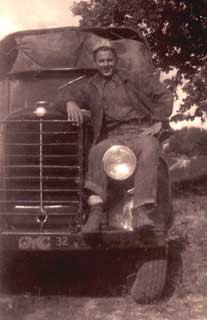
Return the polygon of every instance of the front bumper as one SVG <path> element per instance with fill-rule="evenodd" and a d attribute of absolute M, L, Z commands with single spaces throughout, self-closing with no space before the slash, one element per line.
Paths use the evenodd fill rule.
<path fill-rule="evenodd" d="M 165 236 L 164 232 L 158 232 L 150 233 L 144 236 L 134 231 L 108 231 L 92 233 L 89 234 L 47 231 L 36 232 L 20 231 L 22 232 L 12 231 L 2 231 L 0 238 L 1 249 L 8 251 L 81 251 L 122 249 L 162 247 L 166 244 Z"/>

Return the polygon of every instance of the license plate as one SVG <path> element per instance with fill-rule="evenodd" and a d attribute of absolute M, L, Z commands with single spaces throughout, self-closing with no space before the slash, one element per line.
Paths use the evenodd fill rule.
<path fill-rule="evenodd" d="M 77 240 L 73 239 L 66 235 L 45 235 L 33 236 L 28 235 L 24 236 L 21 236 L 18 240 L 18 248 L 21 250 L 43 250 L 43 251 L 55 249 L 67 249 L 78 248 L 78 244 Z"/>
<path fill-rule="evenodd" d="M 51 248 L 51 237 L 47 235 L 43 235 L 35 236 L 26 235 L 24 236 L 19 237 L 18 242 L 18 248 L 21 250 L 50 250 Z"/>
<path fill-rule="evenodd" d="M 79 247 L 79 244 L 77 239 L 73 239 L 70 237 L 66 235 L 57 235 L 59 236 L 54 236 L 52 239 L 52 244 L 53 248 L 60 249 L 74 248 L 74 249 Z"/>

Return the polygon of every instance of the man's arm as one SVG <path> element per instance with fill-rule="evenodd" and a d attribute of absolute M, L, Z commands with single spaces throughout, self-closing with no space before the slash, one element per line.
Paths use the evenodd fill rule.
<path fill-rule="evenodd" d="M 173 95 L 171 91 L 163 84 L 159 81 L 159 79 L 152 74 L 146 74 L 142 80 L 142 84 L 141 85 L 144 93 L 150 100 L 150 104 L 151 118 L 152 122 L 159 122 L 159 121 L 163 122 L 168 121 L 168 119 L 172 112 L 174 101 Z"/>
<path fill-rule="evenodd" d="M 64 88 L 60 91 L 59 97 L 59 101 L 62 103 L 57 104 L 59 109 L 62 109 L 62 111 L 67 113 L 68 119 L 68 120 L 73 122 L 76 123 L 82 122 L 83 120 L 81 109 L 88 109 L 88 83 L 87 79 L 83 79 L 79 83 L 73 84 Z"/>
<path fill-rule="evenodd" d="M 142 129 L 141 134 L 140 132 L 139 136 L 154 136 L 159 134 L 162 129 L 163 125 L 163 123 L 161 122 L 157 122 L 155 123 L 149 127 L 147 128 Z"/>
<path fill-rule="evenodd" d="M 168 121 L 169 117 L 172 112 L 174 100 L 173 95 L 167 87 L 162 84 L 153 74 L 148 74 L 141 78 L 140 86 L 144 95 L 143 96 L 143 101 L 148 108 L 151 118 L 152 125 L 148 128 L 142 130 L 141 136 L 152 135 L 158 135 Z M 147 98 L 145 100 L 144 96 Z"/>
<path fill-rule="evenodd" d="M 83 114 L 82 116 L 81 110 L 76 102 L 71 100 L 72 101 L 67 101 L 66 104 L 66 111 L 68 116 L 68 120 L 74 122 L 78 122 L 76 123 L 81 122 L 82 124 L 83 118 Z"/>

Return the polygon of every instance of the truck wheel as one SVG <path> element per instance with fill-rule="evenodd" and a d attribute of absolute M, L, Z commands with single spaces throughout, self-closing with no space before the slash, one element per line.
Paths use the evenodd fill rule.
<path fill-rule="evenodd" d="M 140 263 L 139 267 L 136 273 L 128 277 L 128 288 L 132 297 L 136 302 L 143 303 L 150 303 L 160 298 L 162 294 L 165 285 L 167 274 L 168 261 L 166 253 L 158 254 L 160 253 L 152 253 L 149 257 L 144 258 Z"/>

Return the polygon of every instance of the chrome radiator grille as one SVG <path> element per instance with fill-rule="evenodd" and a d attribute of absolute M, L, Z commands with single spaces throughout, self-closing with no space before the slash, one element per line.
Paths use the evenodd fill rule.
<path fill-rule="evenodd" d="M 53 211 L 62 213 L 75 214 L 82 212 L 83 159 L 82 150 L 83 141 L 82 126 L 74 126 L 66 120 L 11 120 L 2 122 L 1 129 L 2 143 L 1 174 L 0 203 L 2 208 L 2 212 L 8 213 L 12 213 L 25 210 L 33 212 L 37 211 L 44 214 L 52 214 Z"/>

